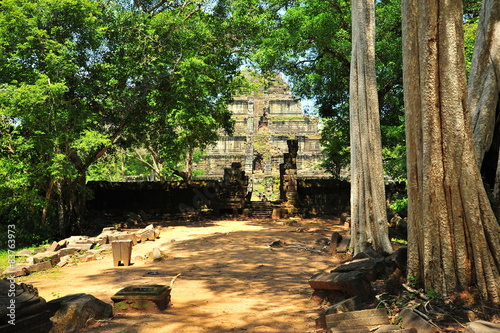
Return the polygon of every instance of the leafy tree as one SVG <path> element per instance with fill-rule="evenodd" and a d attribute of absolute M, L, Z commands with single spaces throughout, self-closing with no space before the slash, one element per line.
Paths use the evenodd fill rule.
<path fill-rule="evenodd" d="M 27 205 L 42 226 L 53 221 L 56 212 L 59 234 L 69 234 L 82 221 L 86 196 L 85 181 L 88 168 L 116 145 L 124 147 L 141 146 L 156 133 L 162 133 L 161 138 L 169 141 L 162 141 L 167 157 L 173 159 L 213 141 L 219 128 L 230 130 L 230 114 L 224 107 L 236 86 L 237 70 L 241 62 L 233 51 L 240 41 L 227 35 L 230 26 L 220 29 L 223 18 L 201 6 L 200 1 L 145 3 L 102 2 L 87 0 L 5 0 L 0 5 L 0 99 L 2 130 L 14 138 L 10 142 L 2 140 L 0 163 L 4 175 L 12 169 L 20 173 L 23 168 L 30 175 L 19 182 L 12 182 L 10 175 L 3 178 L 2 190 L 20 196 L 26 203 L 26 187 L 43 198 Z M 2 200 L 3 212 L 10 216 L 11 201 Z M 12 162 L 22 154 L 22 164 Z"/>
<path fill-rule="evenodd" d="M 345 153 L 348 146 L 349 123 L 348 118 L 349 96 L 349 73 L 351 58 L 351 14 L 349 1 L 336 1 L 298 0 L 297 1 L 273 2 L 275 6 L 270 8 L 275 11 L 273 27 L 263 39 L 259 49 L 252 58 L 265 70 L 277 70 L 286 74 L 290 79 L 294 92 L 298 97 L 313 99 L 322 118 L 333 118 L 325 122 L 321 144 L 325 145 L 326 160 L 323 166 L 330 170 L 335 171 L 334 165 L 345 165 L 350 162 Z M 394 0 L 376 1 L 376 18 L 377 22 L 376 41 L 376 57 L 377 89 L 380 108 L 384 157 L 391 167 L 386 167 L 386 172 L 397 171 L 394 178 L 400 178 L 405 167 L 405 155 L 401 153 L 400 147 L 404 139 L 404 128 L 402 120 L 403 109 L 402 103 L 401 25 L 400 2 Z"/>

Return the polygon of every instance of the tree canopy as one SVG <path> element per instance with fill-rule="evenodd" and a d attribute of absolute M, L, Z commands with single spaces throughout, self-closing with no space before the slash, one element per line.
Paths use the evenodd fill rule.
<path fill-rule="evenodd" d="M 50 228 L 48 221 L 58 221 L 60 234 L 67 234 L 81 223 L 86 193 L 84 186 L 87 169 L 114 146 L 141 146 L 161 139 L 164 148 L 160 153 L 164 159 L 178 159 L 183 153 L 215 141 L 220 129 L 231 132 L 230 114 L 225 105 L 239 85 L 237 72 L 242 60 L 238 53 L 245 30 L 234 30 L 222 10 L 208 10 L 198 1 L 146 3 L 105 2 L 86 0 L 7 0 L 0 3 L 0 116 L 2 133 L 0 151 L 0 187 L 3 199 L 0 203 L 0 215 L 3 221 L 22 221 L 27 230 L 32 230 L 33 226 Z"/>

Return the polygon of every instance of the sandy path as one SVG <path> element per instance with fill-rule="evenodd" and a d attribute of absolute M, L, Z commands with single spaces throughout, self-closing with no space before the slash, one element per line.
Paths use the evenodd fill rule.
<path fill-rule="evenodd" d="M 55 273 L 33 275 L 22 279 L 38 288 L 39 294 L 47 300 L 75 293 L 87 293 L 112 304 L 110 297 L 122 288 L 134 284 L 168 284 L 178 273 L 182 274 L 175 282 L 172 292 L 172 305 L 162 313 L 151 314 L 139 313 L 118 314 L 111 320 L 98 323 L 88 332 L 184 332 L 188 333 L 209 332 L 303 332 L 314 331 L 314 319 L 317 315 L 319 307 L 309 299 L 312 291 L 307 282 L 311 275 L 332 268 L 336 263 L 330 256 L 312 251 L 304 251 L 291 246 L 270 249 L 269 244 L 278 239 L 291 243 L 295 242 L 318 248 L 317 239 L 330 238 L 332 231 L 347 232 L 342 226 L 337 225 L 338 220 L 304 219 L 300 220 L 262 221 L 209 221 L 188 225 L 154 222 L 162 227 L 161 237 L 155 241 L 136 245 L 133 249 L 132 259 L 133 265 L 114 267 L 110 253 L 104 255 L 103 259 L 60 269 Z M 167 257 L 159 262 L 151 262 L 143 259 L 155 246 L 168 253 Z M 155 271 L 159 275 L 148 275 Z"/>

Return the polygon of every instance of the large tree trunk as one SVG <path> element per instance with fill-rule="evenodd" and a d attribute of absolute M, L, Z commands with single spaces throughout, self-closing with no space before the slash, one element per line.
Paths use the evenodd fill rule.
<path fill-rule="evenodd" d="M 496 123 L 496 115 L 498 103 L 500 95 L 500 7 L 497 0 L 484 0 L 481 9 L 474 50 L 468 88 L 468 109 L 471 114 L 478 164 L 480 166 L 485 153 L 490 148 L 493 138 Z"/>
<path fill-rule="evenodd" d="M 500 106 L 499 102 L 500 94 L 500 7 L 497 0 L 485 0 L 482 5 L 473 56 L 468 89 L 468 109 L 472 120 L 477 162 L 479 166 L 483 166 L 482 173 L 486 183 L 493 189 L 492 197 L 497 208 L 496 214 L 497 220 L 500 215 L 500 167 L 499 138 L 500 132 L 499 128 Z"/>
<path fill-rule="evenodd" d="M 466 112 L 466 88 L 461 1 L 404 0 L 402 5 L 404 78 L 408 169 L 409 218 L 408 239 L 409 245 L 408 276 L 413 276 L 424 285 L 425 291 L 433 290 L 446 297 L 459 288 L 477 285 L 481 293 L 494 302 L 500 302 L 499 292 L 500 274 L 500 228 L 495 218 L 483 186 L 480 173 L 476 163 L 469 118 Z"/>
<path fill-rule="evenodd" d="M 350 124 L 351 160 L 351 238 L 354 254 L 363 251 L 370 246 L 379 253 L 392 253 L 392 246 L 389 240 L 388 233 L 385 197 L 385 189 L 383 175 L 380 125 L 375 73 L 375 12 L 373 0 L 354 0 L 352 4 L 352 52 L 350 86 Z"/>

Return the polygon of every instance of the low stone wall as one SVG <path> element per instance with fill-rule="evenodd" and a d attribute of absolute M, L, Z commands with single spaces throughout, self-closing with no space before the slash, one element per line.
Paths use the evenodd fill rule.
<path fill-rule="evenodd" d="M 209 205 L 211 201 L 217 198 L 221 186 L 219 181 L 215 180 L 202 181 L 180 182 L 109 182 L 99 181 L 87 183 L 87 187 L 94 193 L 94 197 L 87 202 L 87 207 L 90 212 L 94 212 L 102 214 L 121 215 L 127 212 L 134 212 L 143 211 L 149 214 L 155 215 L 162 214 L 174 214 L 195 211 L 205 205 Z"/>
<path fill-rule="evenodd" d="M 308 209 L 311 214 L 316 215 L 338 215 L 349 211 L 350 201 L 350 183 L 346 181 L 337 180 L 329 178 L 301 178 L 299 177 L 297 185 L 298 196 L 302 206 Z"/>

